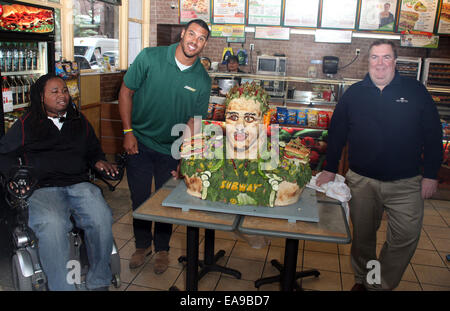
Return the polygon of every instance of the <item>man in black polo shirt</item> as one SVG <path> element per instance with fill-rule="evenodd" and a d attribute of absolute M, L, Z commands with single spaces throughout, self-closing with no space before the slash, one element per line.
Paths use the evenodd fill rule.
<path fill-rule="evenodd" d="M 344 93 L 335 110 L 330 125 L 326 167 L 317 180 L 319 186 L 334 179 L 343 147 L 348 141 L 349 163 L 349 170 L 346 177 L 352 196 L 350 203 L 350 215 L 353 226 L 353 240 L 351 250 L 351 260 L 355 275 L 355 285 L 351 290 L 390 290 L 396 288 L 415 251 L 420 235 L 423 219 L 424 199 L 431 197 L 437 189 L 437 174 L 442 161 L 442 132 L 438 112 L 432 99 L 426 89 L 419 81 L 399 75 L 395 68 L 397 54 L 393 43 L 386 40 L 378 40 L 371 44 L 369 51 L 369 72 L 363 80 L 353 85 Z M 388 215 L 386 240 L 377 259 L 376 253 L 376 233 L 380 225 L 383 211 Z M 374 267 L 379 268 L 379 275 L 374 274 Z"/>

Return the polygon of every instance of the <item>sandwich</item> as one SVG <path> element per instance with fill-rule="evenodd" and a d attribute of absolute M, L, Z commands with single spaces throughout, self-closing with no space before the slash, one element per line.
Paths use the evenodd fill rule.
<path fill-rule="evenodd" d="M 450 3 L 444 3 L 442 6 L 441 10 L 440 19 L 449 23 L 450 23 Z"/>
<path fill-rule="evenodd" d="M 426 12 L 427 10 L 426 6 L 423 3 L 419 1 L 420 2 L 417 2 L 414 6 L 414 10 L 420 12 Z"/>
<path fill-rule="evenodd" d="M 33 32 L 49 32 L 53 31 L 54 24 L 53 11 L 36 7 L 28 6 L 17 4 L 13 4 L 11 5 L 3 5 L 3 12 L 0 18 L 0 25 L 3 29 Z"/>
<path fill-rule="evenodd" d="M 310 149 L 305 146 L 301 143 L 301 138 L 297 138 L 292 140 L 285 146 L 284 153 L 284 157 L 289 160 L 292 160 L 297 161 L 303 164 L 307 164 L 309 163 L 309 159 Z"/>
<path fill-rule="evenodd" d="M 419 18 L 419 13 L 414 12 L 410 11 L 401 11 L 400 14 L 399 27 L 403 29 L 409 30 L 413 30 L 415 25 L 415 24 Z"/>
<path fill-rule="evenodd" d="M 181 147 L 181 149 L 180 156 L 185 159 L 189 159 L 192 155 L 195 158 L 202 157 L 205 147 L 204 138 L 203 134 L 198 134 L 191 137 L 192 138 L 185 139 Z"/>

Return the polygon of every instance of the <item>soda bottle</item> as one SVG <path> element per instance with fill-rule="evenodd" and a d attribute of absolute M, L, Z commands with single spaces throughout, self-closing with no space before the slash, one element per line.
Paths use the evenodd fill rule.
<path fill-rule="evenodd" d="M 0 71 L 3 72 L 5 71 L 5 54 L 3 49 L 3 45 L 4 44 L 0 43 Z"/>
<path fill-rule="evenodd" d="M 9 79 L 10 90 L 11 90 L 13 98 L 13 105 L 18 105 L 17 89 L 17 85 L 15 81 L 15 77 L 14 76 L 10 76 Z"/>
<path fill-rule="evenodd" d="M 27 43 L 25 51 L 26 59 L 26 70 L 32 70 L 32 55 L 31 44 L 29 43 Z"/>
<path fill-rule="evenodd" d="M 15 77 L 16 84 L 17 102 L 18 105 L 22 105 L 24 103 L 23 98 L 23 85 L 19 75 Z"/>
<path fill-rule="evenodd" d="M 39 68 L 38 59 L 38 48 L 37 43 L 33 46 L 31 56 L 32 54 L 32 70 L 37 70 Z"/>
<path fill-rule="evenodd" d="M 18 55 L 19 60 L 18 67 L 18 71 L 22 71 L 26 70 L 26 59 L 24 53 L 24 46 L 21 44 L 19 44 Z"/>
<path fill-rule="evenodd" d="M 12 60 L 13 62 L 12 52 L 11 48 L 9 44 L 9 43 L 6 44 L 5 55 L 6 55 L 5 60 L 5 71 L 7 72 L 11 72 L 13 67 Z"/>
<path fill-rule="evenodd" d="M 19 56 L 18 47 L 14 45 L 12 55 L 13 58 L 12 62 L 13 66 L 12 71 L 19 71 Z"/>
<path fill-rule="evenodd" d="M 23 85 L 23 99 L 24 103 L 30 103 L 30 84 L 26 76 L 22 76 L 21 78 Z"/>
<path fill-rule="evenodd" d="M 2 93 L 2 97 L 3 103 L 4 105 L 8 104 L 9 100 L 8 99 L 7 92 L 10 92 L 10 86 L 9 84 L 6 76 L 3 76 L 2 79 L 1 83 Z"/>

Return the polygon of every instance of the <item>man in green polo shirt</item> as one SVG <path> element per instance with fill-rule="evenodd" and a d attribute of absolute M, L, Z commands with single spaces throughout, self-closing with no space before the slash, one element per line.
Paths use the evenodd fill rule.
<path fill-rule="evenodd" d="M 186 124 L 193 133 L 195 116 L 206 117 L 211 87 L 210 77 L 200 62 L 198 56 L 206 45 L 210 32 L 207 24 L 201 20 L 191 20 L 182 31 L 180 42 L 169 46 L 146 48 L 137 56 L 124 77 L 119 96 L 119 108 L 124 130 L 124 149 L 129 155 L 127 163 L 127 175 L 131 196 L 133 211 L 150 197 L 153 176 L 155 180 L 155 190 L 159 189 L 170 177 L 172 171 L 177 169 L 178 161 L 171 156 L 171 145 L 178 137 L 171 135 L 172 128 L 177 124 Z M 150 254 L 152 240 L 156 251 L 154 270 L 157 274 L 163 273 L 168 267 L 168 254 L 172 225 L 155 222 L 154 236 L 151 231 L 152 222 L 134 219 L 133 223 L 136 251 L 131 257 L 130 268 L 137 268 L 144 263 L 146 255 Z"/>

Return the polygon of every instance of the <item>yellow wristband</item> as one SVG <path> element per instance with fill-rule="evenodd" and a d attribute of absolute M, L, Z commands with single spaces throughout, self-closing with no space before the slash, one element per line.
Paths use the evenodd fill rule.
<path fill-rule="evenodd" d="M 132 129 L 124 129 L 123 132 L 124 136 L 126 133 L 132 132 L 134 130 Z"/>

